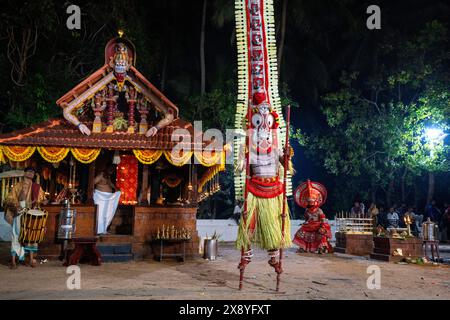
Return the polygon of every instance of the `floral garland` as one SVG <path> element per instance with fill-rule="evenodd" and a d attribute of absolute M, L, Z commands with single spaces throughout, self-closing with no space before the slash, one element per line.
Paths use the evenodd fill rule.
<path fill-rule="evenodd" d="M 3 146 L 0 146 L 0 164 L 6 163 L 6 161 L 3 151 Z"/>
<path fill-rule="evenodd" d="M 166 184 L 168 187 L 173 188 L 177 187 L 182 181 L 182 179 L 176 175 L 174 174 L 168 174 L 167 177 L 166 175 L 162 181 L 162 182 Z"/>
<path fill-rule="evenodd" d="M 161 156 L 163 152 L 162 150 L 143 150 L 135 149 L 137 150 L 133 150 L 133 152 L 137 159 L 143 164 L 148 164 L 146 165 L 152 164 L 158 160 Z"/>
<path fill-rule="evenodd" d="M 185 152 L 179 157 L 172 151 L 166 151 L 168 150 L 164 151 L 164 154 L 166 158 L 169 162 L 170 163 L 175 166 L 182 166 L 188 163 L 190 160 L 192 156 L 193 152 L 191 151 Z"/>
<path fill-rule="evenodd" d="M 36 149 L 36 147 L 32 146 L 3 146 L 3 152 L 6 157 L 12 161 L 19 162 L 20 162 L 24 161 L 28 159 L 32 156 Z"/>
<path fill-rule="evenodd" d="M 71 148 L 70 150 L 75 158 L 77 160 L 82 163 L 87 164 L 88 164 L 92 162 L 97 158 L 100 153 L 101 149 L 97 149 L 77 148 Z"/>
<path fill-rule="evenodd" d="M 205 152 L 201 151 L 195 151 L 194 153 L 195 157 L 199 162 L 202 165 L 208 167 L 210 167 L 217 164 L 221 158 L 223 152 L 218 152 L 212 151 L 214 152 L 207 152 L 213 155 L 209 156 L 211 157 L 205 156 Z"/>
<path fill-rule="evenodd" d="M 198 185 L 198 191 L 200 194 L 203 190 L 203 188 L 209 180 L 211 180 L 214 176 L 220 172 L 225 170 L 225 153 L 223 152 L 221 153 L 222 159 L 221 163 L 213 166 L 206 171 L 201 178 Z"/>
<path fill-rule="evenodd" d="M 37 147 L 37 149 L 42 158 L 48 162 L 52 163 L 56 163 L 61 161 L 66 157 L 70 150 L 69 148 L 51 147 Z"/>

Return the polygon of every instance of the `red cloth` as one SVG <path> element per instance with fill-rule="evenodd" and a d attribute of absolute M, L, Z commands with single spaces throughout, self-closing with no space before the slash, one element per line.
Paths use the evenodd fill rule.
<path fill-rule="evenodd" d="M 34 207 L 39 199 L 40 189 L 41 191 L 41 186 L 37 183 L 33 182 L 32 185 L 32 206 Z"/>
<path fill-rule="evenodd" d="M 252 178 L 248 182 L 248 190 L 254 195 L 261 198 L 273 198 L 283 193 L 283 185 L 279 180 L 271 182 L 262 182 Z"/>
<path fill-rule="evenodd" d="M 138 161 L 134 155 L 121 155 L 121 161 L 117 168 L 117 175 L 116 186 L 121 190 L 120 204 L 135 204 L 137 201 L 138 174 Z"/>
<path fill-rule="evenodd" d="M 307 211 L 305 215 L 306 216 L 307 222 L 301 226 L 294 236 L 293 243 L 297 244 L 300 248 L 307 252 L 315 252 L 319 249 L 327 248 L 328 252 L 332 252 L 332 247 L 328 240 L 332 238 L 331 232 L 331 228 L 329 224 L 325 220 L 325 215 L 320 211 L 317 222 L 313 220 L 313 215 L 309 215 Z"/>

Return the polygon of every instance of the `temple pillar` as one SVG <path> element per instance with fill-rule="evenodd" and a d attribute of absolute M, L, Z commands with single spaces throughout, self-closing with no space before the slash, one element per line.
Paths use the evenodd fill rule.
<path fill-rule="evenodd" d="M 149 165 L 144 164 L 143 167 L 142 174 L 142 178 L 141 197 L 141 203 L 145 204 L 149 204 L 147 199 L 147 195 L 149 184 L 148 185 L 149 177 Z"/>
<path fill-rule="evenodd" d="M 95 184 L 94 185 L 95 175 L 95 161 L 94 161 L 89 164 L 89 176 L 88 180 L 87 197 L 87 204 L 91 204 L 90 205 L 94 204 L 93 196 L 94 192 Z"/>
<path fill-rule="evenodd" d="M 193 164 L 192 167 L 192 183 L 193 187 L 192 194 L 192 202 L 193 204 L 197 204 L 198 202 L 198 184 L 197 169 L 197 165 Z"/>

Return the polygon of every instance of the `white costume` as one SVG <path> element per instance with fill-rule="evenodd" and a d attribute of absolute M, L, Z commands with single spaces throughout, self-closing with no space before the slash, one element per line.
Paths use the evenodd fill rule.
<path fill-rule="evenodd" d="M 98 211 L 97 218 L 97 234 L 107 234 L 107 229 L 113 218 L 117 208 L 121 193 L 120 190 L 114 193 L 104 192 L 98 190 L 94 190 L 94 203 L 98 206 L 97 211 Z"/>

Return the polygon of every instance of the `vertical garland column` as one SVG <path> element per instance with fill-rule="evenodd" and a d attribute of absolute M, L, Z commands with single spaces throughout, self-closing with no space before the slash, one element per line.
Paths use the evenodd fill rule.
<path fill-rule="evenodd" d="M 128 105 L 128 133 L 134 133 L 135 131 L 135 105 L 136 101 L 137 93 L 134 87 L 130 86 L 129 86 L 126 94 Z"/>
<path fill-rule="evenodd" d="M 113 128 L 114 114 L 116 107 L 116 98 L 114 95 L 114 88 L 113 84 L 109 84 L 108 86 L 107 99 L 106 97 L 107 107 L 107 127 L 106 132 L 111 133 L 114 131 Z"/>

